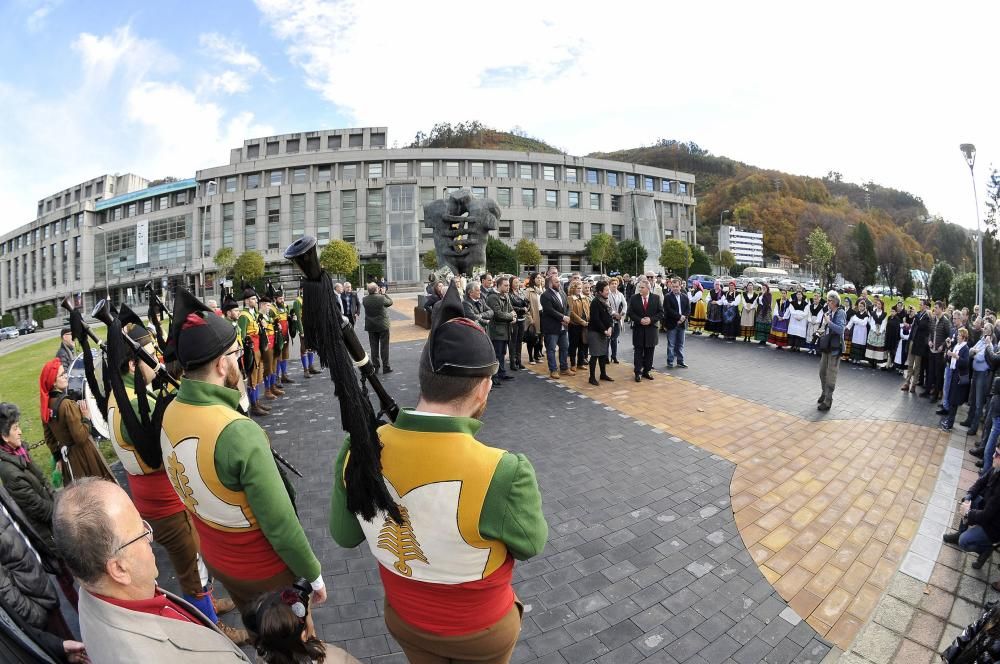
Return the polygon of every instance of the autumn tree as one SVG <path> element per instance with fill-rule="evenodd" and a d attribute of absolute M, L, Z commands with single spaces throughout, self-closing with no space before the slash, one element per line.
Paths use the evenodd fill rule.
<path fill-rule="evenodd" d="M 904 276 L 904 272 L 908 271 L 908 259 L 898 235 L 892 231 L 880 237 L 876 243 L 876 251 L 878 266 L 878 270 L 887 284 L 897 290 L 901 289 Z"/>
<path fill-rule="evenodd" d="M 821 285 L 824 286 L 829 282 L 829 270 L 836 252 L 835 248 L 822 228 L 816 227 L 810 233 L 807 239 L 807 243 L 809 248 L 807 259 L 819 275 Z"/>
<path fill-rule="evenodd" d="M 436 270 L 439 266 L 436 251 L 432 249 L 423 255 L 421 262 L 424 268 L 431 271 Z"/>
<path fill-rule="evenodd" d="M 341 240 L 333 240 L 324 247 L 320 255 L 320 264 L 328 273 L 339 275 L 347 275 L 352 273 L 360 266 L 360 258 L 354 244 Z"/>
<path fill-rule="evenodd" d="M 625 273 L 638 274 L 642 272 L 644 263 L 648 257 L 648 252 L 639 240 L 629 239 L 618 243 L 618 258 L 617 263 L 613 266 L 619 271 Z"/>
<path fill-rule="evenodd" d="M 734 254 L 728 250 L 722 250 L 720 253 L 720 265 L 724 267 L 729 271 L 730 271 L 736 266 L 737 262 Z"/>
<path fill-rule="evenodd" d="M 236 257 L 232 247 L 224 247 L 219 249 L 213 257 L 213 261 L 222 278 L 226 278 L 236 262 Z"/>
<path fill-rule="evenodd" d="M 968 307 L 971 311 L 976 302 L 976 274 L 973 272 L 966 272 L 955 277 L 951 283 L 948 299 L 949 303 L 957 308 Z"/>
<path fill-rule="evenodd" d="M 688 244 L 682 241 L 674 239 L 667 239 L 662 243 L 660 253 L 659 264 L 666 269 L 676 273 L 686 271 L 693 261 L 692 253 Z"/>
<path fill-rule="evenodd" d="M 234 278 L 242 281 L 251 282 L 258 280 L 264 275 L 265 264 L 263 256 L 260 252 L 253 250 L 248 250 L 241 254 L 236 260 L 233 266 L 233 272 Z"/>
<path fill-rule="evenodd" d="M 533 241 L 527 238 L 523 238 L 515 245 L 514 252 L 518 263 L 523 266 L 539 266 L 542 261 L 542 255 L 537 244 Z"/>
<path fill-rule="evenodd" d="M 618 249 L 617 244 L 611 235 L 604 233 L 599 233 L 591 238 L 585 245 L 585 249 L 592 265 L 599 265 L 601 273 L 605 274 L 605 264 L 614 263 L 617 259 Z"/>

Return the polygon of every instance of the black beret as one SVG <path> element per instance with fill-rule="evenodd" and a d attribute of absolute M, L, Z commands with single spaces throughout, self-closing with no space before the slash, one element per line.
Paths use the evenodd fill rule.
<path fill-rule="evenodd" d="M 243 292 L 243 299 L 245 300 L 252 297 L 257 297 L 257 293 L 253 287 L 246 287 Z"/>
<path fill-rule="evenodd" d="M 199 311 L 188 315 L 181 325 L 177 340 L 177 358 L 183 367 L 196 366 L 211 361 L 225 353 L 237 338 L 237 329 L 231 322 L 219 317 L 212 312 Z"/>
<path fill-rule="evenodd" d="M 223 313 L 225 313 L 231 310 L 239 307 L 239 305 L 236 301 L 231 298 L 227 298 L 223 301 L 221 309 Z"/>

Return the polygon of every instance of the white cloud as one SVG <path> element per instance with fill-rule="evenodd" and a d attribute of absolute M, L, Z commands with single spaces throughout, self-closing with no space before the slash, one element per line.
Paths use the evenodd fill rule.
<path fill-rule="evenodd" d="M 48 16 L 61 4 L 62 0 L 42 0 L 38 1 L 32 1 L 27 3 L 30 12 L 25 21 L 25 26 L 29 33 L 37 33 L 44 29 Z"/>
<path fill-rule="evenodd" d="M 218 33 L 204 33 L 199 36 L 199 44 L 210 56 L 215 57 L 227 64 L 242 68 L 250 72 L 257 72 L 263 69 L 261 62 L 256 56 L 246 50 L 245 46 Z"/>
<path fill-rule="evenodd" d="M 246 76 L 238 72 L 230 70 L 227 70 L 217 75 L 205 76 L 201 87 L 206 90 L 228 94 L 235 94 L 249 91 L 250 85 Z"/>
<path fill-rule="evenodd" d="M 6 202 L 7 213 L 0 222 L 0 235 L 36 217 L 36 200 L 102 173 L 132 172 L 151 178 L 169 175 L 190 178 L 198 168 L 224 163 L 230 150 L 249 136 L 275 133 L 272 127 L 259 125 L 251 112 L 231 108 L 210 100 L 201 86 L 193 89 L 174 79 L 181 62 L 153 40 L 142 39 L 127 26 L 116 28 L 103 35 L 82 34 L 71 44 L 79 71 L 79 85 L 46 95 L 0 80 L 0 113 L 4 118 L 4 131 L 0 133 L 0 201 Z M 219 85 L 235 90 L 241 83 L 223 71 Z"/>
<path fill-rule="evenodd" d="M 501 129 L 517 125 L 575 154 L 648 144 L 661 137 L 695 141 L 717 153 L 764 166 L 817 176 L 835 168 L 856 181 L 870 179 L 920 195 L 932 210 L 962 224 L 974 225 L 968 179 L 956 145 L 969 139 L 979 143 L 981 164 L 1000 163 L 1000 145 L 991 112 L 1000 100 L 987 68 L 992 59 L 992 28 L 1000 17 L 1000 4 L 974 3 L 941 11 L 939 6 L 851 1 L 831 8 L 807 3 L 651 3 L 629 7 L 603 4 L 596 13 L 577 3 L 510 0 L 501 6 L 452 0 L 435 3 L 304 0 L 257 0 L 258 7 L 310 88 L 346 114 L 354 125 L 386 125 L 401 144 L 436 122 L 477 119 Z"/>

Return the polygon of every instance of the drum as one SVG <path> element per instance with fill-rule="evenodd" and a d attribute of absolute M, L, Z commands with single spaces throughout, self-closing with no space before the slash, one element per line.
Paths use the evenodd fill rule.
<path fill-rule="evenodd" d="M 68 374 L 68 386 L 67 393 L 73 400 L 85 401 L 89 410 L 91 423 L 96 431 L 105 438 L 110 438 L 110 429 L 104 415 L 102 414 L 86 380 L 86 374 L 83 354 L 82 353 L 75 358 L 71 365 Z M 99 384 L 103 384 L 103 364 L 101 352 L 97 349 L 91 349 L 95 374 Z"/>

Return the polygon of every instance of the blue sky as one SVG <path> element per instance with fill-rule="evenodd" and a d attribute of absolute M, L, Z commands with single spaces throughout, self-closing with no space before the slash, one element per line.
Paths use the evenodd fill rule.
<path fill-rule="evenodd" d="M 229 150 L 249 137 L 330 127 L 388 125 L 390 142 L 403 145 L 438 121 L 478 120 L 500 129 L 519 127 L 574 154 L 651 144 L 659 138 L 692 140 L 714 152 L 758 165 L 816 177 L 837 169 L 853 182 L 871 180 L 920 195 L 932 212 L 967 226 L 975 226 L 971 184 L 957 144 L 976 142 L 981 194 L 990 163 L 1000 166 L 1000 139 L 994 123 L 1000 92 L 990 84 L 994 25 L 1000 24 L 1000 3 L 842 2 L 835 5 L 788 2 L 638 3 L 623 13 L 612 3 L 512 0 L 502 3 L 317 0 L 227 0 L 220 2 L 73 2 L 69 0 L 7 0 L 0 8 L 0 166 L 1 233 L 33 219 L 37 199 L 104 172 L 136 172 L 146 177 L 191 176 L 199 168 L 227 163 Z"/>

